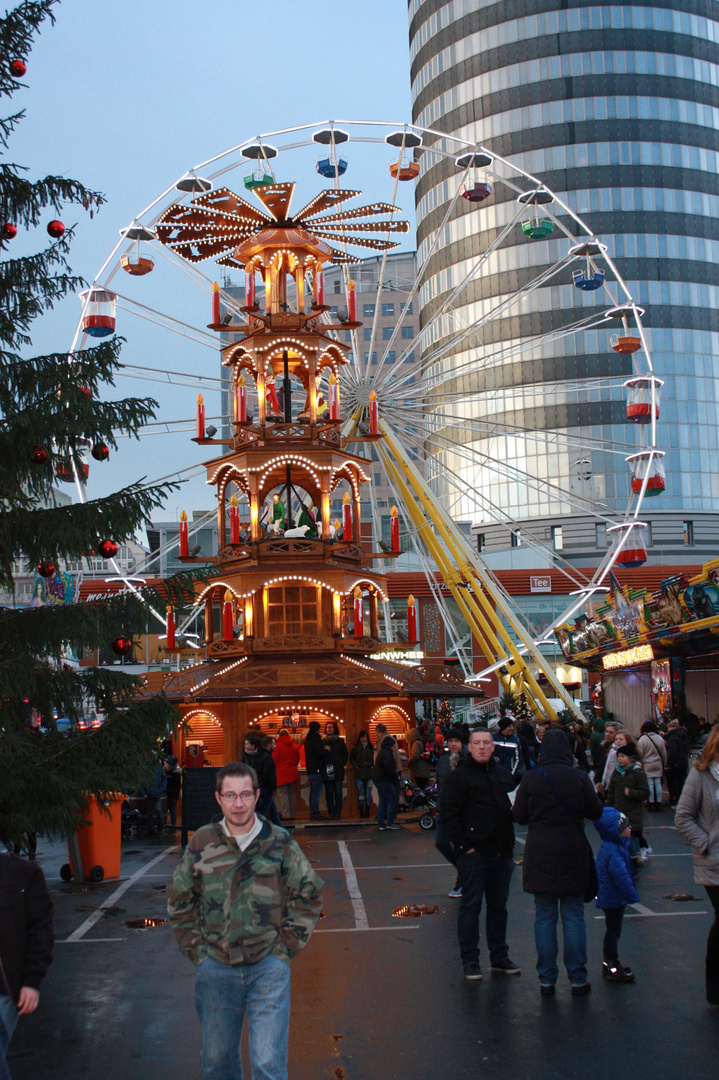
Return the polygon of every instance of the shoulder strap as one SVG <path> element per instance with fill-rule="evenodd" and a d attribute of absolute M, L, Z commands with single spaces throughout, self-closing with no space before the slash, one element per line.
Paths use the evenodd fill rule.
<path fill-rule="evenodd" d="M 568 813 L 572 821 L 584 836 L 584 830 L 577 820 L 576 817 L 558 791 L 545 768 L 541 765 L 537 770 L 544 780 L 558 801 Z"/>

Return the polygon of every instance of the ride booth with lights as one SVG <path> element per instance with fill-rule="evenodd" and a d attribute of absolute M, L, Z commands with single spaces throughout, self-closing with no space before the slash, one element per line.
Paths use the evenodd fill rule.
<path fill-rule="evenodd" d="M 228 191 L 212 193 L 236 214 L 255 214 L 256 229 L 220 262 L 245 269 L 244 321 L 230 325 L 221 315 L 218 288 L 214 288 L 211 329 L 232 338 L 222 349 L 222 363 L 230 370 L 234 392 L 234 433 L 230 439 L 207 438 L 202 398 L 198 397 L 196 444 L 222 448 L 221 454 L 206 462 L 207 482 L 216 488 L 219 550 L 211 559 L 191 556 L 186 520 L 180 529 L 180 557 L 183 562 L 212 563 L 210 577 L 197 587 L 196 605 L 204 608 L 204 664 L 163 675 L 162 687 L 189 722 L 188 739 L 207 747 L 213 733 L 212 766 L 241 759 L 246 733 L 276 734 L 285 726 L 301 748 L 311 720 L 336 723 L 350 752 L 364 728 L 374 743 L 379 720 L 400 737 L 414 724 L 415 697 L 472 696 L 477 691 L 463 682 L 461 674 L 440 664 L 411 667 L 382 659 L 380 626 L 388 596 L 382 561 L 400 554 L 394 535 L 391 550 L 373 551 L 361 522 L 361 489 L 368 482 L 367 459 L 346 451 L 342 437 L 338 374 L 351 349 L 333 333 L 359 327 L 350 282 L 347 322 L 335 325 L 324 302 L 322 263 L 350 259 L 289 217 L 292 184 L 261 185 L 255 193 L 283 225 L 268 229 L 264 217 Z M 165 212 L 157 228 L 159 240 L 169 243 L 205 209 L 180 206 Z M 346 771 L 343 819 L 359 817 L 356 790 L 349 765 Z M 297 818 L 309 817 L 309 794 L 302 749 Z M 334 208 L 344 193 L 329 191 L 310 203 L 313 213 Z M 376 403 L 368 399 L 367 442 L 378 439 Z M 170 612 L 167 652 L 182 652 Z M 342 495 L 342 519 L 331 520 L 331 500 Z M 222 729 L 222 756 L 217 755 L 217 729 Z M 243 521 L 240 506 L 250 510 Z"/>
<path fill-rule="evenodd" d="M 567 661 L 601 675 L 592 695 L 601 703 L 601 711 L 621 722 L 631 734 L 638 735 L 641 724 L 648 719 L 663 722 L 675 715 L 680 700 L 691 713 L 713 720 L 719 712 L 719 558 L 704 565 L 700 573 L 689 576 L 680 569 L 661 580 L 658 589 L 620 584 L 615 575 L 610 575 L 611 587 L 605 599 L 577 616 L 573 620 L 554 631 Z"/>

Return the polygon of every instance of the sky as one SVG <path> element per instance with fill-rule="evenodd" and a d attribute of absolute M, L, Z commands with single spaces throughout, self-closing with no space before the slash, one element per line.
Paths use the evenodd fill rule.
<path fill-rule="evenodd" d="M 6 158 L 28 168 L 31 178 L 53 173 L 74 178 L 105 194 L 107 202 L 92 221 L 82 208 L 71 206 L 62 217 L 66 225 L 78 224 L 69 262 L 74 272 L 93 282 L 118 241 L 120 231 L 191 167 L 261 134 L 332 120 L 363 120 L 401 125 L 411 120 L 407 12 L 407 0 L 266 0 L 262 3 L 226 0 L 65 0 L 56 9 L 56 26 L 45 25 L 29 57 L 25 84 L 12 98 L 9 111 L 25 108 L 27 116 L 11 139 Z M 88 496 L 97 497 L 144 476 L 153 481 L 206 459 L 207 453 L 190 441 L 191 433 L 144 435 L 139 444 L 124 438 L 107 463 L 91 462 Z M 119 310 L 116 330 L 128 340 L 121 357 L 131 368 L 219 375 L 219 359 L 215 350 Z M 140 279 L 117 272 L 112 287 L 148 306 L 199 327 L 210 321 L 209 296 L 159 258 L 152 274 Z M 350 166 L 343 182 L 372 200 L 391 197 L 388 147 L 350 142 L 347 152 Z M 159 419 L 193 418 L 197 388 L 123 377 L 109 396 L 155 396 Z M 81 304 L 75 295 L 33 325 L 33 353 L 60 351 L 72 344 Z M 328 184 L 314 172 L 315 146 L 281 154 L 277 180 L 298 180 L 297 208 Z M 181 512 L 212 508 L 212 492 L 200 476 L 169 496 L 162 518 L 175 520 Z M 14 253 L 37 250 L 48 240 L 43 227 L 17 239 Z M 211 389 L 206 395 L 208 419 L 219 412 L 219 394 Z M 219 181 L 240 192 L 244 168 Z M 402 209 L 412 217 L 412 184 L 402 191 Z M 210 279 L 217 275 L 210 264 L 203 268 Z M 285 136 L 274 140 L 281 147 L 292 141 Z"/>

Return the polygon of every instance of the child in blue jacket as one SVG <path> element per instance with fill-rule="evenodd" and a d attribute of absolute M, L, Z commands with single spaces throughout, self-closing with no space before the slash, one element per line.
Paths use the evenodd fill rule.
<path fill-rule="evenodd" d="M 629 849 L 631 827 L 628 818 L 613 807 L 607 806 L 603 811 L 601 818 L 594 823 L 602 841 L 595 861 L 599 883 L 596 905 L 604 911 L 606 927 L 603 948 L 603 977 L 609 981 L 620 982 L 631 982 L 636 978 L 630 968 L 621 964 L 617 954 L 626 904 L 638 903 L 639 898 L 635 885 Z"/>

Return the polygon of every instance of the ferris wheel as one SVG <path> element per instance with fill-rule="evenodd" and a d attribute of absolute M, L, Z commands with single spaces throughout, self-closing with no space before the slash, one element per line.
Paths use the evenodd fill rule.
<path fill-rule="evenodd" d="M 302 211 L 292 213 L 325 242 L 341 272 L 353 363 L 339 370 L 344 440 L 385 472 L 414 551 L 428 577 L 446 627 L 467 676 L 473 671 L 466 641 L 436 583 L 437 569 L 455 596 L 473 634 L 486 644 L 487 670 L 519 671 L 528 660 L 542 665 L 541 642 L 553 628 L 536 633 L 454 522 L 483 519 L 515 530 L 518 519 L 511 510 L 525 498 L 546 513 L 581 514 L 601 524 L 612 543 L 595 572 L 585 575 L 536 535 L 530 543 L 564 570 L 575 597 L 553 625 L 565 622 L 603 589 L 613 565 L 636 566 L 646 560 L 646 524 L 640 519 L 643 500 L 665 489 L 663 454 L 656 446 L 661 380 L 655 375 L 640 309 L 618 270 L 608 246 L 577 211 L 573 192 L 561 193 L 490 149 L 428 128 L 386 122 L 330 121 L 251 136 L 184 173 L 122 228 L 120 239 L 85 292 L 72 349 L 118 332 L 128 339 L 124 377 L 188 388 L 185 416 L 161 416 L 144 434 L 173 442 L 173 457 L 185 445 L 177 475 L 200 474 L 199 458 L 184 434 L 195 429 L 193 386 L 208 398 L 207 423 L 225 424 L 215 331 L 223 307 L 228 332 L 246 317 L 236 286 L 254 288 L 236 251 L 252 231 L 288 217 L 291 198 Z M 622 374 L 579 374 L 540 388 L 544 401 L 558 405 L 603 400 L 625 402 L 625 425 L 587 431 L 518 424 L 501 379 L 508 365 L 541 355 L 561 340 L 566 354 L 589 336 L 595 346 L 623 357 Z M 439 164 L 443 183 L 417 189 L 436 201 L 420 242 L 415 280 L 407 284 L 405 313 L 415 304 L 423 313 L 420 329 L 407 338 L 401 312 L 391 333 L 378 334 L 385 262 L 390 251 L 399 249 L 414 211 L 415 186 Z M 374 313 L 358 336 L 351 269 L 369 253 L 381 260 Z M 590 484 L 596 456 L 626 461 L 626 497 L 621 506 L 599 497 Z M 435 273 L 440 253 L 469 214 L 482 241 L 451 272 Z M 541 245 L 541 259 L 516 259 L 519 245 Z M 370 488 L 371 517 L 378 535 L 382 511 Z M 308 287 L 323 288 L 318 267 L 308 269 Z M 366 440 L 373 420 L 385 439 Z M 536 388 L 524 387 L 524 405 L 531 405 Z M 509 248 L 520 273 L 507 273 Z M 504 616 L 504 631 L 490 615 L 490 607 Z M 188 208 L 186 222 L 177 217 L 177 206 Z M 303 300 L 286 296 L 288 311 Z M 510 504 L 496 495 L 510 488 Z M 147 338 L 158 361 L 148 360 Z M 329 385 L 317 390 L 329 402 Z"/>

